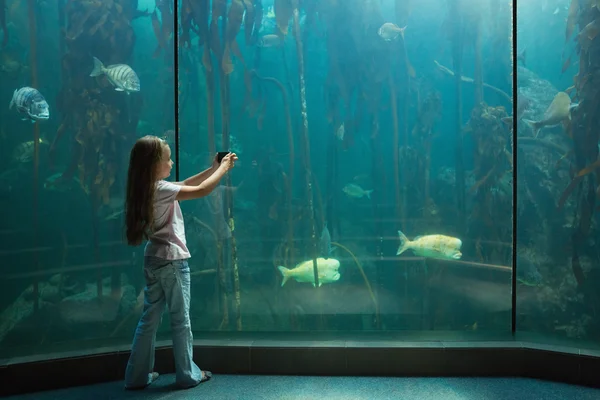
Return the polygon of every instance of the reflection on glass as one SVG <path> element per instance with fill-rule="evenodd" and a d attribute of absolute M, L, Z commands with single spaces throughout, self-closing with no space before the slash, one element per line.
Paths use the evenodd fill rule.
<path fill-rule="evenodd" d="M 2 286 L 0 304 L 0 352 L 4 357 L 90 349 L 130 343 L 132 330 L 139 316 L 142 296 L 141 252 L 126 246 L 123 237 L 123 202 L 129 150 L 138 137 L 151 133 L 159 135 L 173 128 L 173 41 L 169 37 L 173 19 L 169 4 L 152 15 L 159 15 L 159 26 L 165 37 L 157 56 L 150 15 L 139 1 L 85 2 L 60 0 L 55 2 L 13 1 L 2 2 L 0 56 L 0 97 L 12 106 L 0 109 L 1 152 L 0 167 L 2 183 L 0 201 L 4 210 L 1 228 Z"/>
<path fill-rule="evenodd" d="M 207 168 L 217 151 L 233 151 L 240 157 L 237 167 L 210 197 L 182 204 L 192 272 L 192 326 L 197 337 L 222 332 L 414 332 L 414 338 L 483 338 L 511 331 L 511 257 L 517 258 L 517 330 L 538 334 L 534 340 L 574 339 L 579 347 L 598 345 L 597 257 L 594 251 L 597 138 L 593 135 L 594 100 L 593 63 L 578 63 L 593 56 L 594 9 L 571 8 L 568 2 L 529 2 L 519 6 L 520 30 L 518 49 L 511 49 L 511 4 L 495 1 L 427 2 L 408 8 L 409 1 L 255 0 L 206 1 L 174 0 L 116 0 L 112 2 L 9 2 L 0 33 L 0 97 L 13 106 L 0 109 L 0 203 L 4 211 L 1 226 L 0 352 L 7 357 L 129 344 L 142 307 L 141 248 L 128 248 L 123 241 L 123 195 L 129 150 L 137 138 L 150 134 L 165 138 L 174 151 L 178 137 L 180 179 Z M 512 50 L 518 62 L 517 116 L 512 116 Z M 175 54 L 178 60 L 179 132 L 175 131 Z M 513 119 L 517 119 L 519 165 L 513 166 Z M 518 220 L 518 249 L 512 249 L 512 214 Z M 513 167 L 518 168 L 517 204 L 513 204 Z M 36 89 L 41 96 L 24 96 L 21 88 Z M 178 18 L 178 43 L 174 43 L 174 16 Z M 166 316 L 159 335 L 170 333 Z"/>
<path fill-rule="evenodd" d="M 510 122 L 511 99 L 511 8 L 505 5 L 467 2 L 440 7 L 437 1 L 412 9 L 404 2 L 355 1 L 349 4 L 325 0 L 297 2 L 236 0 L 193 6 L 191 1 L 181 1 L 180 87 L 181 167 L 184 176 L 203 169 L 216 151 L 235 151 L 241 162 L 220 191 L 203 201 L 183 205 L 194 271 L 192 308 L 193 328 L 197 333 L 209 331 L 429 331 L 465 331 L 510 332 L 512 235 L 512 150 Z"/>

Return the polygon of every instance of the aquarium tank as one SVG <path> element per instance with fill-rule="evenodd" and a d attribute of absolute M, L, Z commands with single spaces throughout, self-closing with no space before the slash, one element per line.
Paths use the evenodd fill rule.
<path fill-rule="evenodd" d="M 501 1 L 497 0 L 59 0 L 0 0 L 0 208 L 0 352 L 2 359 L 130 345 L 144 303 L 143 246 L 129 247 L 124 239 L 124 199 L 130 148 L 140 136 L 157 135 L 170 144 L 175 165 L 169 180 L 180 181 L 208 167 L 218 151 L 234 151 L 240 159 L 215 191 L 202 199 L 182 202 L 191 271 L 191 321 L 195 338 L 281 337 L 287 334 L 400 340 L 523 340 L 592 349 L 600 347 L 600 263 L 597 195 L 600 189 L 598 150 L 599 2 L 568 0 Z M 165 313 L 158 336 L 170 338 L 169 315 Z"/>

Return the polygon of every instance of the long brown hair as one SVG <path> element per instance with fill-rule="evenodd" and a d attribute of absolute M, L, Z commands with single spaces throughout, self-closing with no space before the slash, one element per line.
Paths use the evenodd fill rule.
<path fill-rule="evenodd" d="M 158 165 L 161 160 L 166 142 L 155 136 L 148 135 L 137 140 L 131 151 L 128 172 L 125 207 L 126 235 L 128 244 L 134 246 L 141 244 L 143 240 L 147 239 L 154 220 L 153 207 L 155 187 L 157 179 Z"/>

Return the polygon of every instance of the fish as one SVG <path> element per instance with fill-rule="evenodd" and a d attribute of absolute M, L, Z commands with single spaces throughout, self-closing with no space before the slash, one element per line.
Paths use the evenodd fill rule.
<path fill-rule="evenodd" d="M 20 163 L 25 163 L 29 162 L 33 159 L 34 151 L 34 141 L 30 140 L 17 145 L 13 151 L 12 155 L 13 161 Z M 38 138 L 38 145 L 49 145 L 48 141 L 43 138 Z"/>
<path fill-rule="evenodd" d="M 330 254 L 335 250 L 331 247 L 331 238 L 330 233 L 327 227 L 326 223 L 322 231 L 319 243 L 320 253 L 320 255 L 326 259 L 328 259 Z"/>
<path fill-rule="evenodd" d="M 344 139 L 345 132 L 344 123 L 342 123 L 336 131 L 335 135 L 338 140 L 343 141 Z"/>
<path fill-rule="evenodd" d="M 342 189 L 344 193 L 345 193 L 350 197 L 357 198 L 361 198 L 365 196 L 369 199 L 371 194 L 374 190 L 365 190 L 361 187 L 358 185 L 351 183 L 346 185 Z"/>
<path fill-rule="evenodd" d="M 14 55 L 6 51 L 0 52 L 0 71 L 8 75 L 15 77 L 21 72 L 29 67 L 22 64 Z"/>
<path fill-rule="evenodd" d="M 36 89 L 29 87 L 23 87 L 14 91 L 13 96 L 9 105 L 9 111 L 14 105 L 18 113 L 24 114 L 23 121 L 29 120 L 33 123 L 39 121 L 48 120 L 50 116 L 49 106 L 42 94 Z"/>
<path fill-rule="evenodd" d="M 544 113 L 543 117 L 540 121 L 536 121 L 525 119 L 523 119 L 531 128 L 536 139 L 540 130 L 546 126 L 554 126 L 560 123 L 571 119 L 570 111 L 579 104 L 571 104 L 571 100 L 568 94 L 564 92 L 559 92 L 554 98 L 552 102 Z"/>
<path fill-rule="evenodd" d="M 378 30 L 377 33 L 380 37 L 386 41 L 391 41 L 397 39 L 400 35 L 404 40 L 404 34 L 406 27 L 401 28 L 397 26 L 397 25 L 393 23 L 387 22 L 382 25 Z"/>
<path fill-rule="evenodd" d="M 257 47 L 265 48 L 272 47 L 277 47 L 281 45 L 282 44 L 281 39 L 278 35 L 272 34 L 268 34 L 259 38 L 257 42 Z"/>
<path fill-rule="evenodd" d="M 140 82 L 138 77 L 134 70 L 129 66 L 125 64 L 115 64 L 105 67 L 101 61 L 95 57 L 93 57 L 94 61 L 94 67 L 90 75 L 92 77 L 96 77 L 105 74 L 110 82 L 115 88 L 116 91 L 124 91 L 128 94 L 140 91 Z"/>
<path fill-rule="evenodd" d="M 303 283 L 307 282 L 312 283 L 315 287 L 314 278 L 314 273 L 313 260 L 311 259 L 298 264 L 293 269 L 289 269 L 282 266 L 278 266 L 278 270 L 282 273 L 283 278 L 281 286 L 283 287 L 286 282 L 291 278 L 298 282 Z M 325 284 L 335 282 L 340 279 L 340 275 L 339 271 L 340 263 L 338 260 L 331 258 L 327 259 L 323 258 L 316 258 L 319 281 L 319 287 Z"/>
<path fill-rule="evenodd" d="M 421 236 L 415 237 L 411 242 L 399 229 L 398 233 L 400 241 L 400 245 L 396 255 L 400 255 L 405 251 L 411 249 L 416 255 L 428 258 L 445 259 L 460 259 L 462 256 L 460 249 L 462 245 L 462 241 L 460 239 L 448 236 L 438 234 Z"/>

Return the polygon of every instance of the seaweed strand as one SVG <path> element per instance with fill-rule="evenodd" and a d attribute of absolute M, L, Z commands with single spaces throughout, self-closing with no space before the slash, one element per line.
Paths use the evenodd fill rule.
<path fill-rule="evenodd" d="M 298 71 L 300 83 L 300 101 L 302 124 L 302 128 L 300 132 L 301 138 L 303 145 L 303 155 L 305 170 L 307 196 L 310 221 L 313 267 L 315 288 L 319 288 L 319 281 L 317 261 L 317 239 L 315 223 L 313 198 L 312 179 L 312 174 L 310 158 L 310 146 L 308 132 L 308 125 L 306 95 L 305 70 L 303 54 L 299 18 L 298 0 L 292 0 L 293 12 L 294 34 L 296 41 L 296 45 L 298 64 Z"/>
<path fill-rule="evenodd" d="M 33 220 L 33 239 L 34 247 L 37 246 L 38 238 L 39 220 L 38 222 L 39 213 L 38 206 L 39 202 L 38 195 L 39 165 L 39 142 L 40 134 L 39 123 L 36 122 L 33 126 L 33 142 L 34 146 L 33 165 L 33 208 L 32 212 Z M 35 0 L 28 0 L 28 13 L 29 27 L 30 49 L 30 58 L 31 86 L 37 89 L 38 85 L 37 56 L 37 24 L 35 12 L 36 3 Z M 33 284 L 34 300 L 34 312 L 39 311 L 39 281 L 36 277 Z M 34 264 L 39 268 L 39 259 L 36 251 L 34 254 Z"/>

